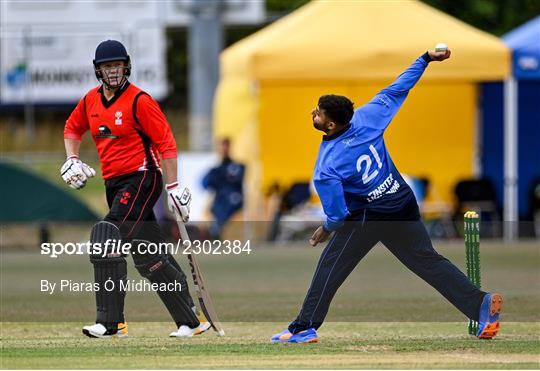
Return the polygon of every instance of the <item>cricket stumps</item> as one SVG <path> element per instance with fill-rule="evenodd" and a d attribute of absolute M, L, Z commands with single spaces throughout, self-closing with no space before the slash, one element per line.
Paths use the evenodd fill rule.
<path fill-rule="evenodd" d="M 480 221 L 478 213 L 473 211 L 469 211 L 464 214 L 464 236 L 466 252 L 466 265 L 467 275 L 472 282 L 477 288 L 481 289 L 480 260 Z M 469 335 L 476 335 L 478 328 L 478 322 L 469 319 L 468 330 Z"/>

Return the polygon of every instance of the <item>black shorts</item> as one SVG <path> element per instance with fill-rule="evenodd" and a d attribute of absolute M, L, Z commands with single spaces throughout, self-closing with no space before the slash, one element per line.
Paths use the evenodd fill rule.
<path fill-rule="evenodd" d="M 159 198 L 163 187 L 162 174 L 158 171 L 146 170 L 110 179 L 105 181 L 107 202 L 110 210 L 104 219 L 105 220 L 113 223 L 119 227 L 122 238 L 126 240 L 135 239 L 142 239 L 154 242 L 159 242 L 163 241 L 163 234 L 158 225 L 155 216 L 153 212 L 153 208 Z"/>

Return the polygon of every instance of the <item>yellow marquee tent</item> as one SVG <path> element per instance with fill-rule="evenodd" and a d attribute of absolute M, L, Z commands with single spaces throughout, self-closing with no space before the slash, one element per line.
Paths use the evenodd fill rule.
<path fill-rule="evenodd" d="M 476 104 L 477 96 L 476 83 L 480 81 L 502 80 L 510 74 L 510 53 L 506 46 L 496 38 L 418 1 L 314 1 L 227 49 L 221 55 L 221 75 L 214 106 L 214 124 L 216 137 L 231 137 L 235 142 L 234 155 L 248 165 L 249 173 L 248 179 L 252 190 L 260 191 L 276 182 L 282 185 L 311 178 L 321 134 L 313 129 L 310 114 L 320 95 L 330 93 L 346 95 L 359 107 L 395 78 L 419 56 L 438 42 L 446 42 L 452 51 L 452 57 L 447 62 L 430 64 L 420 82 L 414 89 L 389 128 L 385 137 L 390 152 L 399 170 L 407 174 L 428 177 L 442 200 L 450 200 L 454 184 L 460 177 L 472 176 L 475 151 Z"/>

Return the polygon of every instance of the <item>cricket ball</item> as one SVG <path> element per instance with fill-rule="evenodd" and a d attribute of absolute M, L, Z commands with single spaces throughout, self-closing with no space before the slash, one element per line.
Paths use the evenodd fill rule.
<path fill-rule="evenodd" d="M 448 50 L 448 46 L 444 43 L 438 43 L 435 47 L 435 51 L 438 52 L 446 52 Z"/>

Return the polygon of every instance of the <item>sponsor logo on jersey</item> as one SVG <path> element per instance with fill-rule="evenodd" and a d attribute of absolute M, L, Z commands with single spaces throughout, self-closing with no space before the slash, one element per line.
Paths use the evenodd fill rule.
<path fill-rule="evenodd" d="M 112 134 L 112 132 L 109 127 L 108 127 L 104 124 L 103 124 L 99 126 L 99 134 L 94 137 L 99 138 L 107 138 L 116 139 L 120 137 Z"/>

